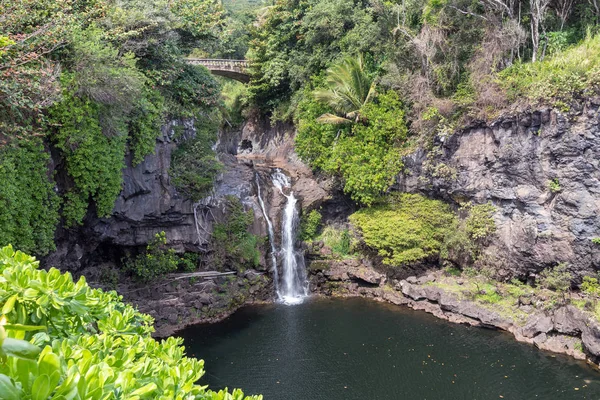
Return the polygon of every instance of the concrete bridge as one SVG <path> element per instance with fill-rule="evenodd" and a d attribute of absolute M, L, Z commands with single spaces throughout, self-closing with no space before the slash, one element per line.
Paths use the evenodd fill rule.
<path fill-rule="evenodd" d="M 249 82 L 250 76 L 248 72 L 249 62 L 245 60 L 215 59 L 186 58 L 186 62 L 193 65 L 201 65 L 207 68 L 215 75 L 227 77 L 244 83 Z"/>

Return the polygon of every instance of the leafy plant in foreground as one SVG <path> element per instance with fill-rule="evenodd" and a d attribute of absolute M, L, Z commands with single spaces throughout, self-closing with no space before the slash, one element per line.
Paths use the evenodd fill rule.
<path fill-rule="evenodd" d="M 121 297 L 114 293 L 90 288 L 83 277 L 75 283 L 69 273 L 63 274 L 53 268 L 48 271 L 38 269 L 38 263 L 35 259 L 8 246 L 0 250 L 0 296 L 2 307 L 0 321 L 0 395 L 6 400 L 45 399 L 101 400 L 117 399 L 140 400 L 144 399 L 173 400 L 261 400 L 262 396 L 245 397 L 239 389 L 230 394 L 225 391 L 213 392 L 194 383 L 203 375 L 203 361 L 186 357 L 181 338 L 169 338 L 159 342 L 152 338 L 152 318 L 121 302 Z"/>

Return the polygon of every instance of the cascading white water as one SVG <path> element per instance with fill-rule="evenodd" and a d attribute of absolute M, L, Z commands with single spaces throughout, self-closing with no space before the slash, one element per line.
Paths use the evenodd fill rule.
<path fill-rule="evenodd" d="M 271 263 L 276 294 L 277 294 L 279 300 L 283 301 L 280 294 L 279 285 L 279 279 L 277 265 L 277 251 L 275 242 L 274 231 L 272 223 L 268 215 L 264 202 L 262 198 L 260 182 L 259 175 L 255 174 L 255 179 L 257 187 L 257 191 L 259 203 L 264 217 L 267 223 L 268 232 L 269 240 L 271 248 Z"/>
<path fill-rule="evenodd" d="M 296 304 L 301 303 L 308 294 L 308 290 L 303 255 L 295 250 L 294 246 L 295 242 L 295 233 L 299 219 L 296 207 L 297 200 L 291 190 L 286 195 L 285 190 L 291 189 L 291 184 L 288 177 L 277 168 L 272 175 L 272 180 L 275 187 L 286 197 L 287 201 L 284 210 L 282 221 L 282 270 L 283 274 L 281 284 L 279 288 L 278 296 L 285 304 Z"/>

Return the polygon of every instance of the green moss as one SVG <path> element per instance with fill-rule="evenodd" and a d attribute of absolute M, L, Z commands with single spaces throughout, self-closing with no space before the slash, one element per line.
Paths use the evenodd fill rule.
<path fill-rule="evenodd" d="M 309 269 L 313 271 L 322 271 L 326 270 L 330 268 L 330 264 L 326 261 L 322 260 L 314 260 L 309 263 Z"/>
<path fill-rule="evenodd" d="M 461 277 L 453 276 L 449 276 L 444 278 L 440 278 L 428 284 L 439 288 L 447 292 L 452 293 L 460 299 L 472 301 L 483 307 L 504 317 L 508 318 L 521 325 L 525 324 L 529 315 L 519 308 L 519 297 L 526 293 L 533 293 L 534 289 L 523 284 L 501 283 L 479 275 L 469 276 L 463 273 Z"/>

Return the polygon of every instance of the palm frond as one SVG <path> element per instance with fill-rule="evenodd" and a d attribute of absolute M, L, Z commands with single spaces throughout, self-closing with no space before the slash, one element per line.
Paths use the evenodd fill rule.
<path fill-rule="evenodd" d="M 353 121 L 352 120 L 345 118 L 329 113 L 325 113 L 316 119 L 318 123 L 331 124 L 343 124 L 350 123 Z"/>
<path fill-rule="evenodd" d="M 376 94 L 376 81 L 366 73 L 362 56 L 360 55 L 355 58 L 348 57 L 340 63 L 328 68 L 326 82 L 327 88 L 315 90 L 313 94 L 316 100 L 331 107 L 338 117 L 345 122 L 329 122 L 332 121 L 338 121 L 328 116 L 334 116 L 331 114 L 325 114 L 319 118 L 320 122 L 327 121 L 326 123 L 344 123 L 349 122 L 357 116 L 361 108 L 373 99 Z M 349 118 L 341 117 L 338 115 L 342 115 Z"/>

